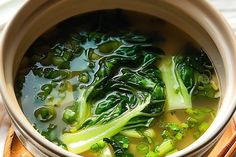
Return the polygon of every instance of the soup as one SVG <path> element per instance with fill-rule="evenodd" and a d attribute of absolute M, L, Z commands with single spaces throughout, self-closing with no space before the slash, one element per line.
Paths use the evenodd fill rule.
<path fill-rule="evenodd" d="M 108 156 L 127 156 L 148 157 L 165 156 L 176 152 L 191 144 L 206 131 L 214 119 L 219 101 L 219 90 L 217 77 L 213 65 L 201 47 L 185 33 L 174 26 L 160 19 L 139 13 L 121 10 L 105 10 L 86 14 L 63 21 L 37 39 L 24 56 L 18 70 L 15 86 L 15 91 L 24 113 L 33 126 L 47 139 L 68 151 L 85 156 Z"/>

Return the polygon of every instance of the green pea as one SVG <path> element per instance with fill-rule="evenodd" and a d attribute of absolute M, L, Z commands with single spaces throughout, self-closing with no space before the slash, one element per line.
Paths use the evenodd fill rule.
<path fill-rule="evenodd" d="M 36 118 L 42 122 L 47 122 L 55 118 L 56 116 L 56 112 L 54 108 L 55 107 L 49 106 L 43 106 L 41 107 L 36 110 L 35 110 L 34 114 Z"/>

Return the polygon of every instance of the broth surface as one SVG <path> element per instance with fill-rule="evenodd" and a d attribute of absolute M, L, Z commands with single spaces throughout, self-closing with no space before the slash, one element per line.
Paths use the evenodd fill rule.
<path fill-rule="evenodd" d="M 113 11 L 107 11 L 87 14 L 69 19 L 59 24 L 41 36 L 30 48 L 22 60 L 18 73 L 15 90 L 24 113 L 28 119 L 35 127 L 39 132 L 48 138 L 55 137 L 53 142 L 64 148 L 64 144 L 61 142 L 60 138 L 68 124 L 62 120 L 64 111 L 74 103 L 81 93 L 79 87 L 80 85 L 78 79 L 82 78 L 81 75 L 89 76 L 89 80 L 80 81 L 85 84 L 90 84 L 99 68 L 99 61 L 91 63 L 93 67 L 91 71 L 81 74 L 81 72 L 88 70 L 88 62 L 86 56 L 79 54 L 74 56 L 68 61 L 69 69 L 62 67 L 65 72 L 70 71 L 70 78 L 58 80 L 52 83 L 52 79 L 40 76 L 40 69 L 52 69 L 61 70 L 55 65 L 60 62 L 60 58 L 56 58 L 53 64 L 44 63 L 44 65 L 35 59 L 33 54 L 39 54 L 38 57 L 44 57 L 57 45 L 60 49 L 61 44 L 68 40 L 70 35 L 76 32 L 91 32 L 104 27 L 102 23 L 100 23 L 101 17 L 112 22 L 107 24 L 105 32 L 109 31 L 117 33 L 118 31 L 135 32 L 154 39 L 153 45 L 162 49 L 166 53 L 164 57 L 168 56 L 179 55 L 186 44 L 190 44 L 198 49 L 202 49 L 192 38 L 182 31 L 174 26 L 160 19 L 150 16 L 133 12 L 117 10 Z M 136 157 L 146 156 L 147 152 L 141 152 L 137 148 L 138 144 L 148 144 L 148 151 L 155 150 L 156 146 L 164 142 L 162 135 L 164 130 L 163 125 L 169 123 L 173 123 L 180 125 L 186 124 L 190 116 L 185 110 L 180 110 L 166 111 L 161 115 L 156 117 L 149 129 L 153 130 L 151 143 L 149 137 L 144 136 L 136 138 L 128 136 L 129 144 L 128 150 Z M 214 119 L 218 107 L 219 99 L 211 99 L 199 96 L 192 99 L 193 109 L 205 110 L 208 109 L 206 114 L 203 118 L 206 123 L 210 125 Z M 188 130 L 184 131 L 182 139 L 176 142 L 175 150 L 180 150 L 188 146 L 201 136 L 203 132 L 196 131 L 196 127 Z M 39 117 L 36 111 L 45 104 L 53 108 L 51 111 L 56 113 L 55 117 L 48 121 L 39 120 Z M 81 153 L 82 156 L 97 156 L 102 152 L 95 152 L 91 150 Z M 82 47 L 88 50 L 95 48 L 97 45 L 93 42 L 86 42 Z M 103 155 L 114 156 L 110 145 Z M 49 87 L 42 88 L 44 84 L 50 85 L 50 91 L 48 95 L 44 95 Z M 105 57 L 107 54 L 98 53 L 102 56 L 91 56 L 94 57 Z M 96 107 L 91 107 L 91 113 L 95 113 Z M 50 129 L 55 131 L 48 136 Z M 219 82 L 215 79 L 216 87 Z M 158 67 L 160 63 L 157 61 L 156 66 Z M 113 16 L 105 16 L 110 13 Z M 120 43 L 112 43 L 115 45 Z M 127 133 L 120 133 L 123 135 Z"/>

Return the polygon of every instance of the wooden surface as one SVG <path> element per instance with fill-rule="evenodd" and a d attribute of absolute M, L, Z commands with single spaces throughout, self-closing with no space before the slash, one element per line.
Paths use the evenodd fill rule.
<path fill-rule="evenodd" d="M 234 119 L 232 119 L 228 125 L 228 126 L 222 137 L 220 139 L 215 146 L 208 156 L 209 157 L 229 157 L 233 156 L 236 150 L 236 124 Z"/>
<path fill-rule="evenodd" d="M 213 149 L 209 154 L 208 157 L 232 157 L 235 155 L 236 151 L 236 125 L 234 120 L 232 119 L 229 123 L 226 130 L 221 138 L 217 143 Z M 4 152 L 4 157 L 33 157 L 31 153 L 28 152 L 26 148 L 22 145 L 17 137 L 14 132 L 13 128 L 11 127 L 9 131 L 5 145 Z"/>
<path fill-rule="evenodd" d="M 33 157 L 31 153 L 27 151 L 27 150 L 21 143 L 15 134 L 13 129 L 14 128 L 10 127 L 7 138 L 5 144 L 3 157 Z"/>

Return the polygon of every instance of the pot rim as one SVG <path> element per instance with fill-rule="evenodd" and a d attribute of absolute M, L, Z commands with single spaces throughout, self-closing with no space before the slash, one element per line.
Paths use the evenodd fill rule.
<path fill-rule="evenodd" d="M 66 156 L 79 156 L 60 148 L 41 136 L 32 126 L 29 122 L 25 123 L 26 118 L 22 111 L 19 116 L 19 113 L 14 112 L 14 103 L 11 99 L 9 93 L 4 91 L 8 91 L 8 86 L 5 79 L 4 58 L 3 59 L 4 51 L 4 46 L 6 43 L 8 35 L 11 34 L 11 30 L 15 27 L 14 23 L 20 19 L 20 15 L 24 11 L 26 7 L 32 3 L 29 1 L 24 3 L 24 5 L 18 12 L 10 23 L 8 23 L 4 30 L 0 50 L 0 59 L 1 63 L 0 70 L 0 90 L 3 97 L 5 107 L 12 120 L 16 127 L 21 133 L 26 134 L 33 139 L 29 139 L 31 143 L 39 143 L 43 147 L 49 149 L 53 152 L 59 155 Z M 195 5 L 199 11 L 202 11 L 205 15 L 210 12 L 211 16 L 210 22 L 217 24 L 215 28 L 220 34 L 225 36 L 230 41 L 228 44 L 231 49 L 235 60 L 236 51 L 236 47 L 234 44 L 236 42 L 234 34 L 229 25 L 221 14 L 206 1 L 190 1 L 191 5 Z M 206 139 L 194 149 L 194 148 L 186 150 L 187 147 L 173 155 L 177 156 L 186 155 L 193 151 L 201 149 L 203 147 L 216 136 L 219 134 L 219 133 L 225 126 L 234 113 L 236 106 L 236 97 L 229 93 L 233 91 L 232 88 L 236 85 L 232 85 L 229 92 L 227 92 L 229 96 L 228 97 L 230 104 L 232 110 L 228 111 L 226 116 L 222 118 L 221 123 L 217 126 L 218 129 L 214 131 L 210 137 Z M 46 0 L 39 2 L 39 7 L 49 2 Z M 166 3 L 173 5 L 172 0 L 167 0 Z M 228 76 L 232 76 L 232 78 L 236 78 L 235 75 L 229 73 Z M 211 30 L 206 31 L 213 37 Z M 175 3 L 176 7 L 181 7 L 179 5 Z M 229 70 L 233 71 L 232 66 Z M 230 60 L 233 60 L 228 58 L 228 62 Z M 236 84 L 231 82 L 229 83 Z M 230 66 L 226 66 L 227 68 Z M 208 10 L 208 12 L 205 11 Z"/>

